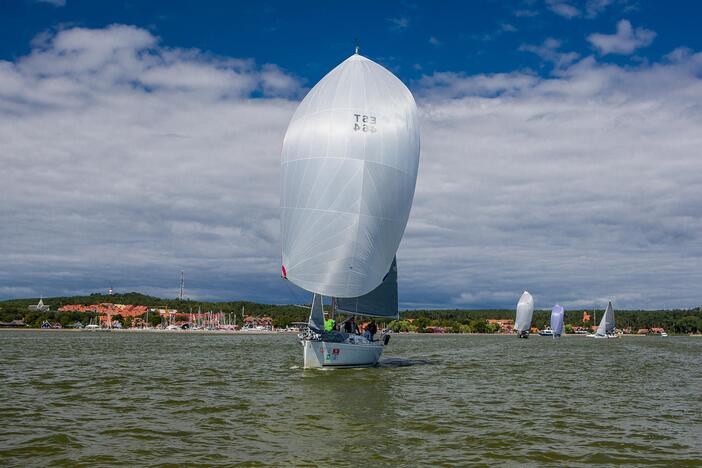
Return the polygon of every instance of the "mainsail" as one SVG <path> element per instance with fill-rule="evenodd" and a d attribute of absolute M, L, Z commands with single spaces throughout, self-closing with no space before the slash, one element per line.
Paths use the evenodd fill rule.
<path fill-rule="evenodd" d="M 308 321 L 308 325 L 312 328 L 319 330 L 324 330 L 324 316 L 322 296 L 318 294 L 314 294 L 312 303 L 310 316 Z"/>
<path fill-rule="evenodd" d="M 550 323 L 550 327 L 554 334 L 560 335 L 564 334 L 564 310 L 562 306 L 557 304 L 553 307 L 552 311 Z"/>
<path fill-rule="evenodd" d="M 282 275 L 307 291 L 338 298 L 359 298 L 378 287 L 390 268 L 406 226 L 415 190 L 420 144 L 416 105 L 411 93 L 401 81 L 386 69 L 361 55 L 355 54 L 343 62 L 317 83 L 303 100 L 293 116 L 286 133 L 282 151 L 281 211 Z"/>
<path fill-rule="evenodd" d="M 613 306 L 610 300 L 597 330 L 596 335 L 602 336 L 614 334 L 615 332 L 615 323 Z"/>
<path fill-rule="evenodd" d="M 515 328 L 518 332 L 529 331 L 531 327 L 531 323 L 533 314 L 534 304 L 533 298 L 529 292 L 524 291 L 518 302 L 516 312 Z"/>
<path fill-rule="evenodd" d="M 360 297 L 348 298 L 336 298 L 336 304 L 337 311 L 361 315 L 380 317 L 399 317 L 398 308 L 397 273 L 396 259 L 394 258 L 390 269 L 379 286 L 370 292 Z"/>

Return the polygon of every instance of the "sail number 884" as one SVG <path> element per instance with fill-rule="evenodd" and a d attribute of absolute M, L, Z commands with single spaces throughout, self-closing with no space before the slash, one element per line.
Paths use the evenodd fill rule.
<path fill-rule="evenodd" d="M 362 114 L 354 114 L 354 131 L 368 132 L 375 133 L 377 130 L 375 125 L 377 120 L 375 116 L 366 115 Z"/>

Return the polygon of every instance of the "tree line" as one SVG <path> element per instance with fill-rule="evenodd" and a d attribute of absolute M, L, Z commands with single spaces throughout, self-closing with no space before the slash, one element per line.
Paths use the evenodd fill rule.
<path fill-rule="evenodd" d="M 13 320 L 23 320 L 29 327 L 38 327 L 46 320 L 67 326 L 76 322 L 87 324 L 96 314 L 89 312 L 57 312 L 62 305 L 74 304 L 89 305 L 103 303 L 128 304 L 177 309 L 181 313 L 211 312 L 235 315 L 239 324 L 243 314 L 260 317 L 271 316 L 274 327 L 283 328 L 293 323 L 306 321 L 310 310 L 302 306 L 262 304 L 244 301 L 211 302 L 160 298 L 132 292 L 124 294 L 95 294 L 79 296 L 47 298 L 44 302 L 51 307 L 51 311 L 31 311 L 26 307 L 37 303 L 39 298 L 0 301 L 0 322 L 9 322 Z M 445 332 L 464 333 L 490 333 L 499 331 L 499 326 L 488 323 L 488 319 L 514 319 L 515 311 L 510 309 L 470 310 L 455 309 L 451 310 L 408 310 L 401 312 L 400 320 L 390 320 L 380 325 L 386 325 L 395 331 L 431 332 L 433 327 L 441 327 Z M 644 328 L 659 327 L 674 333 L 702 333 L 702 307 L 691 309 L 659 310 L 615 310 L 617 329 L 630 328 L 634 331 Z M 605 309 L 587 310 L 591 320 L 583 322 L 583 309 L 565 311 L 565 324 L 572 326 L 596 326 Z M 549 324 L 550 310 L 534 310 L 532 325 L 540 329 Z M 150 314 L 148 318 L 152 325 L 158 325 L 162 319 L 156 314 Z M 126 326 L 130 325 L 128 318 L 113 316 Z"/>

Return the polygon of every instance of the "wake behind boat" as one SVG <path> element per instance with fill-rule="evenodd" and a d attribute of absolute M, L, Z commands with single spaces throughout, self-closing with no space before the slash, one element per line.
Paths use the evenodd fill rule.
<path fill-rule="evenodd" d="M 299 105 L 288 127 L 283 144 L 281 172 L 281 199 L 282 277 L 314 294 L 307 326 L 300 335 L 304 351 L 304 368 L 372 366 L 378 362 L 388 338 L 376 341 L 352 334 L 324 329 L 323 295 L 332 298 L 332 314 L 339 312 L 386 318 L 398 316 L 395 254 L 399 246 L 409 215 L 415 188 L 420 148 L 416 105 L 410 92 L 400 80 L 383 67 L 355 53 L 317 83 Z"/>

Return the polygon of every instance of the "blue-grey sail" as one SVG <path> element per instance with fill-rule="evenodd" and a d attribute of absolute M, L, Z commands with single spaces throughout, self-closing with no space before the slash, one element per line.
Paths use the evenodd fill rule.
<path fill-rule="evenodd" d="M 342 312 L 361 315 L 379 317 L 388 317 L 399 318 L 398 307 L 397 272 L 396 258 L 393 258 L 391 266 L 380 285 L 370 292 L 362 296 L 349 298 L 336 298 L 337 311 Z"/>
<path fill-rule="evenodd" d="M 564 310 L 562 306 L 556 304 L 552 310 L 550 325 L 551 329 L 555 335 L 560 335 L 564 334 Z"/>

